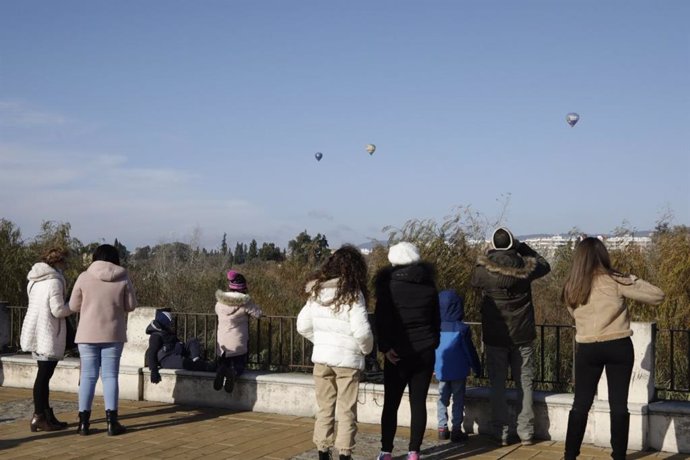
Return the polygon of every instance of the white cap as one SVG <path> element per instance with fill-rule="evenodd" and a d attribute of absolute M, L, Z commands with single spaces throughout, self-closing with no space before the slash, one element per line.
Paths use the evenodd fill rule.
<path fill-rule="evenodd" d="M 389 248 L 388 259 L 392 265 L 409 265 L 420 261 L 420 257 L 418 249 L 414 244 L 407 242 L 401 242 L 394 245 Z"/>

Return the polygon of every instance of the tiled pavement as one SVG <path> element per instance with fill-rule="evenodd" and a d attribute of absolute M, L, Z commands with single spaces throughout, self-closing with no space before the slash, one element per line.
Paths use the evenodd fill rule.
<path fill-rule="evenodd" d="M 163 458 L 168 459 L 314 459 L 316 455 L 311 439 L 313 419 L 251 412 L 231 412 L 227 410 L 125 400 L 120 401 L 120 420 L 128 427 L 128 433 L 111 438 L 106 435 L 102 399 L 97 397 L 93 407 L 92 436 L 79 436 L 74 433 L 77 408 L 75 394 L 52 392 L 51 401 L 58 418 L 71 423 L 67 431 L 30 433 L 28 426 L 32 405 L 30 390 L 0 387 L 0 459 L 105 459 Z M 467 444 L 461 447 L 436 441 L 434 432 L 428 430 L 423 447 L 423 459 L 462 459 L 472 457 L 479 459 L 560 459 L 563 448 L 562 442 L 543 441 L 527 448 L 519 445 L 498 448 L 481 436 L 471 436 Z M 374 459 L 378 451 L 378 426 L 361 424 L 353 459 Z M 680 459 L 688 456 L 653 452 L 629 452 L 629 459 Z M 580 459 L 586 460 L 609 458 L 608 450 L 585 445 Z M 396 445 L 402 448 L 406 447 L 408 430 L 401 427 Z"/>

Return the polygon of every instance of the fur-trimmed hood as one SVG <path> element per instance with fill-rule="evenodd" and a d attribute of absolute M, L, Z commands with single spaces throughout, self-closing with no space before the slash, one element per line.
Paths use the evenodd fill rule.
<path fill-rule="evenodd" d="M 533 273 L 537 266 L 537 259 L 533 257 L 523 257 L 513 251 L 490 251 L 489 254 L 479 256 L 477 260 L 477 265 L 482 266 L 489 272 L 501 275 L 522 279 L 527 279 Z"/>
<path fill-rule="evenodd" d="M 251 297 L 247 294 L 241 293 L 241 292 L 217 290 L 215 294 L 216 300 L 220 303 L 232 307 L 242 306 L 249 303 L 251 301 Z"/>
<path fill-rule="evenodd" d="M 320 284 L 320 289 L 316 296 L 317 302 L 324 306 L 330 306 L 334 303 L 336 296 L 339 282 L 339 278 L 334 278 L 325 281 Z M 305 287 L 305 292 L 310 294 L 313 288 L 317 281 L 312 279 Z"/>

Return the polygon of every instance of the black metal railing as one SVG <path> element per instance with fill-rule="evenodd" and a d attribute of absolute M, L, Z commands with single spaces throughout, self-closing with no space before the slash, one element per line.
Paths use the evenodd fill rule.
<path fill-rule="evenodd" d="M 265 316 L 259 319 L 251 319 L 249 325 L 248 368 L 287 372 L 310 372 L 313 366 L 310 360 L 313 345 L 296 332 L 296 316 Z M 535 389 L 550 391 L 572 391 L 574 373 L 575 331 L 571 325 L 543 324 L 537 326 L 537 337 L 534 345 L 535 353 Z M 656 352 L 655 386 L 658 399 L 690 400 L 690 329 L 656 329 L 654 336 Z M 181 313 L 173 313 L 178 337 L 184 341 L 194 337 L 198 338 L 204 347 L 205 357 L 212 360 L 216 357 L 217 316 L 212 313 Z M 26 311 L 26 307 L 9 306 L 10 336 L 9 351 L 20 351 L 19 342 L 21 327 Z M 483 373 L 479 378 L 470 377 L 470 385 L 488 386 L 485 352 L 482 339 L 481 322 L 468 322 L 473 334 L 473 339 L 482 361 Z M 375 350 L 371 356 L 376 359 Z"/>
<path fill-rule="evenodd" d="M 654 329 L 655 355 L 655 382 L 656 398 L 661 399 L 681 399 L 686 400 L 690 399 L 690 328 L 688 329 Z"/>

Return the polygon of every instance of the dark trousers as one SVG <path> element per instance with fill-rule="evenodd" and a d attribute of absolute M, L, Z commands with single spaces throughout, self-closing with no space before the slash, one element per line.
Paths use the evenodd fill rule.
<path fill-rule="evenodd" d="M 622 339 L 593 343 L 581 343 L 577 345 L 575 360 L 575 393 L 573 406 L 569 416 L 568 427 L 566 436 L 565 459 L 569 460 L 577 458 L 586 429 L 588 413 L 593 403 L 594 396 L 602 373 L 605 369 L 607 377 L 610 412 L 612 457 L 616 459 L 625 459 L 628 441 L 629 419 L 627 403 L 630 382 L 634 360 L 634 352 L 631 338 L 627 337 Z"/>
<path fill-rule="evenodd" d="M 411 418 L 409 451 L 419 451 L 421 446 L 427 422 L 426 400 L 435 362 L 435 351 L 431 349 L 426 351 L 400 360 L 397 364 L 393 364 L 387 360 L 384 365 L 384 401 L 381 422 L 381 437 L 382 451 L 392 452 L 394 439 L 397 427 L 397 414 L 405 388 L 409 385 L 409 395 Z"/>
<path fill-rule="evenodd" d="M 228 378 L 232 377 L 230 376 L 238 377 L 243 374 L 246 367 L 247 355 L 243 355 L 228 357 L 222 356 L 218 358 L 218 366 L 216 372 Z"/>
<path fill-rule="evenodd" d="M 634 352 L 631 339 L 627 337 L 622 339 L 593 343 L 581 343 L 577 345 L 575 361 L 575 390 L 573 410 L 584 413 L 588 413 L 592 405 L 600 377 L 605 368 L 607 378 L 610 409 L 611 413 L 628 413 L 627 402 L 634 359 Z"/>
<path fill-rule="evenodd" d="M 53 375 L 58 362 L 56 361 L 37 361 L 38 366 L 38 370 L 34 384 L 33 391 L 33 396 L 35 409 L 35 413 L 42 414 L 49 408 L 49 382 Z"/>

